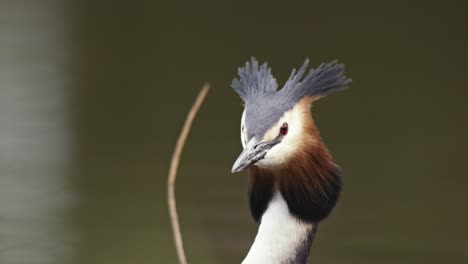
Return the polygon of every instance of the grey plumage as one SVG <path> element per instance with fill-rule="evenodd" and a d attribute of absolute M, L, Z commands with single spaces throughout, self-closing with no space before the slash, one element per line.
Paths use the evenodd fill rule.
<path fill-rule="evenodd" d="M 238 69 L 239 79 L 233 79 L 231 86 L 245 102 L 246 111 L 246 123 L 248 140 L 255 136 L 258 139 L 262 138 L 266 131 L 278 121 L 285 112 L 293 108 L 296 103 L 306 96 L 315 96 L 322 97 L 338 91 L 346 89 L 347 85 L 351 83 L 351 79 L 346 77 L 344 71 L 344 65 L 334 61 L 327 63 L 323 63 L 316 69 L 311 68 L 305 76 L 309 61 L 307 58 L 297 72 L 294 68 L 291 74 L 282 89 L 277 90 L 278 84 L 266 62 L 259 66 L 258 62 L 253 56 L 250 62 L 246 62 L 245 66 Z"/>
<path fill-rule="evenodd" d="M 251 59 L 251 64 L 247 61 L 244 67 L 238 69 L 239 79 L 233 79 L 231 86 L 239 95 L 244 101 L 260 96 L 265 93 L 276 92 L 277 88 L 277 83 L 276 79 L 272 76 L 271 72 L 271 68 L 268 68 L 268 64 L 266 62 L 259 67 L 258 61 L 253 57 Z"/>

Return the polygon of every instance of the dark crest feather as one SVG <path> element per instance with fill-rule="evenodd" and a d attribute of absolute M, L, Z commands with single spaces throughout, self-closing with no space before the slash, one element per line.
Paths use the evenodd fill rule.
<path fill-rule="evenodd" d="M 306 76 L 303 79 L 303 76 L 306 71 L 309 61 L 307 58 L 306 60 L 296 75 L 294 69 L 290 77 L 281 91 L 282 94 L 291 98 L 291 99 L 299 101 L 306 96 L 326 96 L 332 93 L 346 89 L 352 80 L 346 77 L 344 64 L 340 64 L 337 60 L 327 63 L 323 63 L 316 69 L 311 68 Z"/>
<path fill-rule="evenodd" d="M 276 80 L 271 73 L 271 70 L 266 62 L 260 66 L 256 58 L 252 57 L 251 62 L 247 61 L 244 67 L 238 68 L 239 79 L 233 79 L 231 86 L 239 95 L 246 102 L 249 98 L 253 98 L 268 92 L 276 92 L 278 86 Z"/>
<path fill-rule="evenodd" d="M 321 64 L 318 68 L 307 70 L 309 62 L 307 58 L 298 71 L 294 69 L 282 89 L 277 90 L 278 86 L 277 82 L 271 73 L 271 70 L 266 63 L 259 66 L 258 61 L 252 57 L 251 61 L 246 62 L 245 66 L 240 68 L 238 72 L 239 78 L 234 79 L 231 86 L 239 95 L 245 103 L 246 111 L 246 122 L 248 141 L 254 136 L 258 138 L 262 138 L 265 132 L 275 124 L 285 112 L 293 108 L 299 101 L 305 97 L 322 97 L 335 92 L 346 89 L 347 85 L 351 83 L 351 79 L 346 77 L 344 66 L 336 61 Z"/>
<path fill-rule="evenodd" d="M 338 91 L 345 90 L 352 80 L 346 77 L 344 64 L 339 63 L 335 60 L 328 63 L 323 63 L 316 69 L 311 68 L 304 78 L 309 62 L 307 58 L 296 74 L 296 69 L 293 69 L 290 76 L 282 89 L 277 94 L 292 100 L 294 104 L 306 96 L 325 96 Z M 256 59 L 252 57 L 250 63 L 248 60 L 244 66 L 238 69 L 239 79 L 233 79 L 231 86 L 239 95 L 245 101 L 249 101 L 266 94 L 276 93 L 278 85 L 276 80 L 271 73 L 271 69 L 266 62 L 260 66 Z"/>

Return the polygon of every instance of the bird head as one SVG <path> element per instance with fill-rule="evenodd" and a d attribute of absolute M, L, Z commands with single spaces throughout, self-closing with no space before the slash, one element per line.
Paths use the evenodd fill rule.
<path fill-rule="evenodd" d="M 320 139 L 310 113 L 312 102 L 331 93 L 345 89 L 351 80 L 344 75 L 344 65 L 336 62 L 324 63 L 315 69 L 311 69 L 306 73 L 309 60 L 305 61 L 298 71 L 294 69 L 282 89 L 277 89 L 278 85 L 266 62 L 260 66 L 256 59 L 252 58 L 250 62 L 246 62 L 244 67 L 238 69 L 239 78 L 234 79 L 231 86 L 244 102 L 245 107 L 241 120 L 241 141 L 244 149 L 232 167 L 232 172 L 238 172 L 254 165 L 263 168 L 274 168 L 280 166 L 284 166 L 303 152 L 304 148 L 316 145 Z"/>

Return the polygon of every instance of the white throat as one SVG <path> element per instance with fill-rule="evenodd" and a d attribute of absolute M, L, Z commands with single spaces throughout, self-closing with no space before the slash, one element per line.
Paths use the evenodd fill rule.
<path fill-rule="evenodd" d="M 316 224 L 308 223 L 299 220 L 290 214 L 287 204 L 280 193 L 276 191 L 265 212 L 262 217 L 256 238 L 248 254 L 242 263 L 244 264 L 263 263 L 279 264 L 288 263 L 305 263 L 308 255 L 313 237 L 314 229 Z"/>

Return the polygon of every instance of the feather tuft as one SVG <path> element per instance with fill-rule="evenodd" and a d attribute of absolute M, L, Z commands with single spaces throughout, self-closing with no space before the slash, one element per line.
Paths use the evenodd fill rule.
<path fill-rule="evenodd" d="M 345 69 L 344 64 L 338 63 L 337 59 L 328 63 L 323 63 L 316 69 L 311 68 L 305 77 L 303 77 L 309 63 L 308 58 L 306 60 L 296 75 L 294 70 L 282 89 L 281 88 L 280 93 L 294 101 L 298 101 L 307 96 L 310 97 L 323 97 L 335 92 L 346 89 L 352 80 L 345 76 Z"/>
<path fill-rule="evenodd" d="M 239 68 L 238 71 L 239 79 L 235 78 L 232 82 L 231 86 L 245 102 L 246 101 L 266 93 L 272 93 L 276 92 L 278 86 L 276 80 L 271 73 L 271 70 L 266 62 L 259 66 L 259 64 L 256 58 L 252 57 L 250 63 L 248 60 L 244 67 Z"/>

